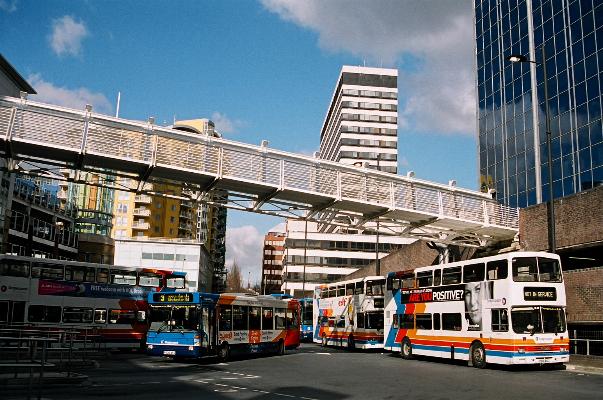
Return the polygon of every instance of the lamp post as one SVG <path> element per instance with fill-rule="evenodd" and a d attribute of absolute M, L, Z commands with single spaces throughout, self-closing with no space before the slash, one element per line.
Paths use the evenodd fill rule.
<path fill-rule="evenodd" d="M 544 88 L 546 134 L 546 141 L 548 160 L 548 174 L 549 196 L 548 219 L 547 217 L 548 227 L 548 239 L 549 251 L 552 253 L 556 253 L 554 198 L 553 186 L 551 140 L 550 115 L 548 89 L 548 83 L 546 63 L 546 54 L 544 44 L 541 48 L 541 55 L 542 59 L 540 63 L 529 59 L 522 55 L 509 55 L 506 59 L 514 63 L 532 63 L 537 65 L 540 64 L 543 70 Z"/>
<path fill-rule="evenodd" d="M 306 217 L 305 221 L 304 238 L 304 257 L 302 285 L 302 298 L 305 298 L 305 291 L 306 275 L 307 253 L 307 245 L 308 247 L 307 239 L 308 221 Z M 303 308 L 302 311 L 304 311 Z"/>

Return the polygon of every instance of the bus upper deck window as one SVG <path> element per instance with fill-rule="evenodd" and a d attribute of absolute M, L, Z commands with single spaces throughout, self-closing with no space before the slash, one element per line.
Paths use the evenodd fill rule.
<path fill-rule="evenodd" d="M 538 257 L 539 281 L 544 282 L 561 282 L 561 268 L 558 260 L 548 258 Z"/>
<path fill-rule="evenodd" d="M 513 280 L 521 282 L 534 282 L 538 281 L 538 272 L 536 258 L 534 257 L 522 257 L 518 258 L 513 258 L 512 262 Z"/>
<path fill-rule="evenodd" d="M 328 297 L 333 298 L 331 297 L 336 297 L 337 293 L 336 291 L 336 287 L 330 287 L 328 290 Z"/>
<path fill-rule="evenodd" d="M 435 286 L 439 286 L 441 283 L 441 271 L 440 269 L 436 269 L 435 271 L 434 269 L 434 278 L 433 285 Z"/>
<path fill-rule="evenodd" d="M 338 286 L 337 289 L 337 295 L 340 296 L 345 296 L 345 286 L 341 285 L 343 286 Z"/>
<path fill-rule="evenodd" d="M 487 270 L 486 274 L 488 280 L 493 280 L 506 279 L 508 275 L 508 260 L 496 260 L 487 263 Z"/>
<path fill-rule="evenodd" d="M 480 263 L 476 264 L 465 265 L 463 268 L 463 282 L 467 283 L 470 282 L 476 282 L 484 280 L 485 268 L 485 263 Z"/>
<path fill-rule="evenodd" d="M 361 282 L 356 282 L 355 287 L 355 294 L 364 294 L 364 282 L 360 281 Z"/>
<path fill-rule="evenodd" d="M 455 284 L 461 283 L 461 279 L 462 271 L 461 273 L 461 268 L 460 266 L 458 267 L 452 267 L 443 269 L 442 280 L 442 284 L 444 285 Z"/>
<path fill-rule="evenodd" d="M 430 271 L 427 271 L 417 272 L 416 278 L 418 287 L 425 287 L 432 286 L 433 280 L 433 273 L 430 269 Z"/>
<path fill-rule="evenodd" d="M 346 285 L 346 295 L 352 295 L 354 294 L 355 284 L 353 283 L 349 283 L 347 284 Z"/>

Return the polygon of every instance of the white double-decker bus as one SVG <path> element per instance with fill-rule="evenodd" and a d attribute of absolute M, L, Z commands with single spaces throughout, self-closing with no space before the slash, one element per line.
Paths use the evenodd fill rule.
<path fill-rule="evenodd" d="M 453 359 L 467 360 L 473 367 L 484 368 L 486 363 L 507 364 L 541 364 L 569 362 L 569 340 L 565 318 L 566 298 L 559 255 L 541 252 L 514 252 L 490 257 L 418 268 L 413 271 L 396 272 L 388 274 L 384 308 L 385 349 L 401 352 L 403 358 L 411 358 L 413 354 Z"/>
<path fill-rule="evenodd" d="M 383 315 L 385 278 L 381 276 L 373 276 L 316 287 L 313 298 L 313 322 L 314 330 L 313 341 L 324 346 L 329 345 L 345 346 L 349 349 L 360 348 L 360 349 L 383 348 Z"/>

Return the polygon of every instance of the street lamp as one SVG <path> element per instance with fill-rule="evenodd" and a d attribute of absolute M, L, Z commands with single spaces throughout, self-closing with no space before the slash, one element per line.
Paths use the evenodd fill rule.
<path fill-rule="evenodd" d="M 556 252 L 555 233 L 555 222 L 553 184 L 552 166 L 551 137 L 549 101 L 548 90 L 548 83 L 546 63 L 546 56 L 545 47 L 544 44 L 541 48 L 541 55 L 542 59 L 540 63 L 533 61 L 522 55 L 518 55 L 514 54 L 507 57 L 507 60 L 514 63 L 532 63 L 537 65 L 540 64 L 543 70 L 544 86 L 545 113 L 546 127 L 546 142 L 548 157 L 548 173 L 549 195 L 549 210 L 547 222 L 548 222 L 548 238 L 549 250 L 552 254 Z"/>

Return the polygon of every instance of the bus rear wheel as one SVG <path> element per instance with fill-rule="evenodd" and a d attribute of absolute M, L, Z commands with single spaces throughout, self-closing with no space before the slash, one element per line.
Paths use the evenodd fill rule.
<path fill-rule="evenodd" d="M 222 362 L 227 361 L 230 356 L 230 352 L 229 345 L 226 343 L 225 343 L 219 348 L 218 352 L 218 356 Z"/>
<path fill-rule="evenodd" d="M 473 367 L 482 369 L 486 367 L 486 355 L 484 347 L 481 342 L 476 342 L 472 344 L 470 351 L 471 363 Z"/>
<path fill-rule="evenodd" d="M 407 337 L 405 337 L 402 342 L 401 345 L 401 354 L 402 358 L 407 360 L 412 359 L 412 347 L 410 339 Z"/>

